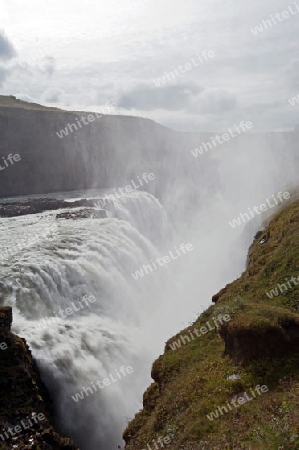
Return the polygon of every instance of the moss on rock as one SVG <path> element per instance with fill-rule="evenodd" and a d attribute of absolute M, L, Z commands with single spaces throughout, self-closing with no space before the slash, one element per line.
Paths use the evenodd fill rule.
<path fill-rule="evenodd" d="M 213 297 L 214 305 L 200 315 L 196 322 L 166 343 L 164 354 L 153 363 L 152 376 L 155 381 L 144 395 L 144 406 L 124 432 L 127 450 L 141 450 L 156 441 L 170 429 L 175 431 L 170 446 L 171 450 L 278 450 L 299 450 L 299 287 L 295 283 L 279 290 L 271 299 L 269 292 L 292 277 L 299 277 L 299 201 L 288 206 L 272 219 L 260 235 L 267 235 L 268 239 L 263 243 L 256 238 L 249 250 L 247 268 L 240 278 L 229 284 Z M 179 334 L 187 335 L 194 327 L 198 329 L 218 314 L 230 314 L 231 320 L 212 332 L 199 336 L 172 351 L 171 345 L 179 339 Z M 212 420 L 208 419 L 207 415 L 253 389 L 256 385 L 267 385 L 268 392 Z"/>

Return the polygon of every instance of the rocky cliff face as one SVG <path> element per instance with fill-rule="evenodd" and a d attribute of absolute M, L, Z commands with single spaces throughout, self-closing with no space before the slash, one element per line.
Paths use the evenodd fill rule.
<path fill-rule="evenodd" d="M 104 116 L 79 128 L 77 120 L 89 113 L 76 113 L 35 106 L 14 100 L 8 101 L 6 97 L 2 98 L 2 107 L 0 98 L 0 152 L 5 158 L 9 153 L 21 155 L 21 160 L 0 171 L 0 196 L 21 195 L 93 188 L 100 188 L 124 186 L 133 178 L 146 172 L 163 172 L 165 158 L 169 161 L 182 146 L 184 133 L 176 133 L 147 119 L 121 116 Z M 63 129 L 68 129 L 68 135 L 60 139 L 56 133 Z M 147 187 L 152 193 L 158 188 L 157 184 L 153 183 Z"/>
<path fill-rule="evenodd" d="M 240 278 L 227 286 L 212 298 L 215 304 L 202 314 L 197 321 L 167 342 L 164 354 L 153 364 L 152 373 L 153 383 L 144 394 L 142 411 L 138 413 L 125 431 L 126 450 L 156 449 L 187 450 L 295 450 L 299 448 L 299 305 L 298 301 L 299 287 L 299 201 L 288 206 L 273 219 L 262 233 L 267 235 L 267 241 L 257 236 L 249 252 L 247 269 Z"/>
<path fill-rule="evenodd" d="M 0 161 L 5 170 L 0 170 L 0 192 L 2 197 L 93 188 L 122 187 L 145 172 L 154 173 L 156 177 L 154 181 L 145 186 L 146 190 L 160 198 L 164 204 L 164 193 L 181 185 L 190 193 L 200 183 L 207 197 L 209 190 L 217 189 L 216 177 L 209 176 L 217 169 L 217 163 L 209 153 L 195 159 L 191 152 L 203 142 L 208 142 L 215 133 L 185 133 L 173 131 L 150 120 L 134 117 L 115 115 L 105 115 L 79 127 L 78 122 L 82 116 L 87 117 L 89 113 L 64 111 L 23 102 L 11 97 L 0 96 Z M 222 145 L 221 150 L 229 147 L 265 150 L 269 146 L 273 151 L 272 157 L 282 160 L 281 167 L 282 171 L 286 149 L 291 152 L 295 144 L 295 133 L 261 133 L 241 135 Z M 11 164 L 8 160 L 6 167 L 4 161 L 10 153 L 20 155 L 20 160 Z M 56 134 L 66 129 L 68 135 L 61 138 Z M 200 200 L 197 192 L 192 199 L 193 204 Z M 181 202 L 177 193 L 176 202 Z M 182 196 L 182 203 L 187 200 Z"/>
<path fill-rule="evenodd" d="M 25 340 L 11 333 L 12 313 L 11 307 L 0 307 L 0 314 L 0 438 L 0 450 L 10 449 L 19 450 L 31 449 L 56 450 L 60 449 L 73 450 L 78 449 L 72 441 L 59 435 L 52 427 L 52 421 L 45 400 L 47 393 L 40 379 L 35 362 L 32 358 L 31 353 Z"/>

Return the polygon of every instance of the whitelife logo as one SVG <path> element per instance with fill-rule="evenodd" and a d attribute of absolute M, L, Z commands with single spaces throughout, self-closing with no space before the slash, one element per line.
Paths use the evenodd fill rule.
<path fill-rule="evenodd" d="M 295 106 L 295 104 L 299 104 L 299 93 L 297 96 L 293 97 L 291 97 L 293 98 L 288 100 L 291 105 L 291 106 Z"/>
<path fill-rule="evenodd" d="M 64 310 L 60 309 L 57 313 L 60 317 L 61 318 L 65 319 L 66 317 L 71 315 L 78 311 L 83 310 L 84 306 L 81 302 L 81 301 L 85 303 L 85 307 L 89 305 L 89 303 L 94 303 L 97 299 L 92 295 L 89 296 L 89 298 L 86 294 L 78 303 L 80 306 L 80 308 L 76 307 L 75 303 L 71 302 L 70 306 L 68 307 Z M 41 321 L 38 325 L 34 325 L 36 329 L 41 330 L 46 328 L 50 325 L 59 321 L 59 317 L 58 318 L 56 315 L 51 317 L 47 317 L 41 320 Z M 56 314 L 55 310 L 52 314 Z"/>
<path fill-rule="evenodd" d="M 175 247 L 175 253 L 177 254 L 173 254 L 172 251 L 168 251 L 170 256 L 167 255 L 163 257 L 156 258 L 155 262 L 151 259 L 151 264 L 145 265 L 143 265 L 141 269 L 138 270 L 131 274 L 134 279 L 136 280 L 151 272 L 158 269 L 158 268 L 159 267 L 165 266 L 167 264 L 172 260 L 174 260 L 186 253 L 186 251 L 189 252 L 193 250 L 193 246 L 190 243 L 186 245 L 185 244 L 181 244 L 179 248 Z M 158 266 L 157 268 L 156 262 Z"/>
<path fill-rule="evenodd" d="M 240 213 L 238 217 L 228 222 L 232 228 L 234 228 L 239 225 L 241 225 L 242 221 L 245 223 L 251 220 L 256 214 L 260 215 L 263 212 L 267 211 L 267 210 L 277 206 L 285 200 L 287 200 L 291 197 L 289 192 L 280 192 L 276 195 L 277 199 L 274 195 L 272 195 L 273 200 L 273 204 L 272 205 L 269 199 L 266 200 L 266 204 L 262 204 L 258 207 L 256 206 L 252 207 L 253 211 L 249 208 L 248 207 L 249 213 Z M 278 197 L 279 201 L 277 200 Z"/>
<path fill-rule="evenodd" d="M 211 51 L 204 50 L 201 55 L 197 55 L 197 59 L 191 58 L 190 62 L 188 62 L 182 65 L 177 66 L 173 71 L 168 72 L 164 72 L 164 74 L 153 81 L 156 86 L 159 87 L 169 81 L 173 80 L 181 75 L 186 73 L 186 72 L 191 70 L 195 67 L 198 67 L 210 58 L 210 59 L 215 57 L 215 53 L 214 52 L 210 50 Z"/>
<path fill-rule="evenodd" d="M 5 350 L 9 347 L 8 346 L 5 342 L 1 342 L 3 343 L 0 343 L 0 348 L 1 350 Z"/>
<path fill-rule="evenodd" d="M 266 385 L 260 386 L 261 385 L 256 385 L 255 389 L 249 388 L 253 397 L 249 397 L 247 393 L 246 392 L 243 394 L 238 396 L 234 399 L 227 403 L 226 406 L 218 406 L 216 410 L 207 415 L 206 417 L 211 421 L 220 417 L 219 412 L 222 416 L 225 413 L 223 412 L 227 413 L 232 410 L 231 404 L 232 405 L 237 409 L 239 406 L 244 404 L 258 397 L 257 396 L 256 394 L 257 392 L 260 397 L 263 393 L 264 393 L 268 392 L 268 388 Z M 256 391 L 256 393 L 255 394 L 254 390 Z"/>
<path fill-rule="evenodd" d="M 279 284 L 277 284 L 275 288 L 267 292 L 266 295 L 271 299 L 273 299 L 273 297 L 276 297 L 285 292 L 289 290 L 287 289 L 291 289 L 299 284 L 299 275 L 296 279 L 296 277 L 291 277 L 291 279 L 289 281 L 286 277 L 287 283 Z M 292 282 L 294 286 L 291 285 L 291 281 Z M 297 278 L 298 282 L 296 280 Z M 280 289 L 280 294 L 279 292 Z"/>
<path fill-rule="evenodd" d="M 3 161 L 4 167 L 0 164 L 0 171 L 4 170 L 11 165 L 13 165 L 15 161 L 16 162 L 17 162 L 21 160 L 21 158 L 19 154 L 13 154 L 15 155 L 10 154 L 5 158 L 6 157 L 2 157 Z"/>
<path fill-rule="evenodd" d="M 112 194 L 107 194 L 97 202 L 93 205 L 96 207 L 100 207 L 98 208 L 104 207 L 107 201 L 114 201 L 124 196 L 125 196 L 126 193 L 130 193 L 144 186 L 144 182 L 146 184 L 150 181 L 151 181 L 155 180 L 155 176 L 154 173 L 143 173 L 142 177 L 137 176 L 138 182 L 140 184 L 135 184 L 134 180 L 131 180 L 132 185 L 128 185 L 124 188 L 120 188 L 114 189 L 114 193 Z"/>
<path fill-rule="evenodd" d="M 215 149 L 218 145 L 224 144 L 223 143 L 230 140 L 235 137 L 239 136 L 242 132 L 245 132 L 253 127 L 252 123 L 249 121 L 245 122 L 241 121 L 239 125 L 234 124 L 234 129 L 229 128 L 227 133 L 222 134 L 221 136 L 217 135 L 212 137 L 211 138 L 213 145 L 211 143 L 209 142 L 206 143 L 204 142 L 201 143 L 200 147 L 190 151 L 195 158 L 196 157 L 203 154 L 203 153 L 213 149 L 213 146 L 214 146 Z M 235 131 L 236 133 L 233 132 Z"/>
<path fill-rule="evenodd" d="M 297 3 L 298 2 L 294 2 L 294 7 L 289 5 L 288 10 L 286 10 L 281 13 L 276 13 L 274 19 L 273 15 L 270 15 L 270 19 L 264 20 L 258 25 L 254 27 L 251 31 L 254 35 L 257 35 L 267 29 L 273 27 L 273 25 L 277 25 L 278 23 L 283 21 L 299 13 L 299 7 Z"/>
<path fill-rule="evenodd" d="M 200 329 L 196 328 L 196 327 L 190 330 L 189 331 L 189 336 L 187 335 L 180 335 L 178 340 L 175 341 L 171 344 L 169 344 L 171 350 L 176 350 L 176 348 L 179 348 L 192 340 L 196 339 L 196 338 L 193 333 L 195 333 L 197 337 L 199 337 L 206 334 L 210 331 L 212 331 L 219 328 L 223 323 L 224 322 L 228 322 L 232 319 L 231 318 L 229 314 L 220 314 L 216 317 L 213 317 L 213 324 L 217 325 L 212 327 L 209 321 L 205 322 L 205 326 L 200 327 Z"/>
<path fill-rule="evenodd" d="M 153 439 L 150 443 L 148 443 L 146 448 L 142 449 L 143 450 L 158 450 L 161 448 L 163 448 L 169 444 L 170 444 L 173 439 L 173 434 L 169 434 L 163 437 L 161 435 L 157 440 Z"/>
<path fill-rule="evenodd" d="M 10 437 L 23 432 L 23 430 L 30 429 L 34 425 L 32 422 L 38 423 L 38 421 L 42 421 L 46 419 L 43 413 L 32 413 L 31 418 L 31 420 L 28 415 L 27 418 L 27 425 L 25 419 L 21 420 L 20 425 L 17 425 L 13 427 L 9 427 L 5 429 L 1 430 L 3 434 L 0 434 L 2 441 L 5 441 L 5 439 L 9 439 Z M 5 435 L 5 438 L 2 436 Z"/>
<path fill-rule="evenodd" d="M 91 393 L 91 395 L 98 391 L 97 386 L 96 388 L 95 383 L 100 389 L 104 389 L 107 386 L 111 385 L 111 383 L 115 383 L 123 378 L 128 374 L 134 373 L 133 372 L 133 368 L 130 366 L 124 367 L 126 366 L 122 366 L 119 370 L 115 369 L 115 374 L 109 373 L 108 377 L 107 377 L 102 380 L 97 380 L 96 383 L 92 382 L 91 383 L 92 387 L 82 388 L 84 389 L 80 393 L 76 393 L 75 396 L 72 396 L 72 399 L 76 402 L 85 398 L 85 394 L 88 397 Z"/>
<path fill-rule="evenodd" d="M 87 115 L 88 116 L 81 116 L 81 118 L 76 118 L 75 121 L 77 122 L 69 123 L 68 123 L 66 127 L 58 132 L 56 132 L 56 135 L 61 139 L 69 135 L 69 132 L 72 133 L 75 131 L 77 131 L 82 128 L 82 122 L 84 125 L 88 125 L 98 119 L 102 118 L 103 115 L 104 114 L 110 114 L 115 110 L 118 108 L 117 104 L 114 102 L 110 104 L 110 102 L 107 102 L 104 107 L 100 107 L 101 111 L 103 114 L 98 114 L 97 112 L 93 114 L 92 113 Z"/>

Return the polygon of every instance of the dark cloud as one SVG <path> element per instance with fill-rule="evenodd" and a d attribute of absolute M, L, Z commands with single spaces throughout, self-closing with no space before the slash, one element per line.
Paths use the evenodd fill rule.
<path fill-rule="evenodd" d="M 15 56 L 16 56 L 16 52 L 13 46 L 6 37 L 2 31 L 0 31 L 0 60 L 9 60 Z"/>
<path fill-rule="evenodd" d="M 169 86 L 157 87 L 148 84 L 140 84 L 136 87 L 121 94 L 117 102 L 120 107 L 128 110 L 135 109 L 143 111 L 149 111 L 163 109 L 165 110 L 176 111 L 182 110 L 188 107 L 194 97 L 200 93 L 203 89 L 194 83 L 174 85 Z"/>

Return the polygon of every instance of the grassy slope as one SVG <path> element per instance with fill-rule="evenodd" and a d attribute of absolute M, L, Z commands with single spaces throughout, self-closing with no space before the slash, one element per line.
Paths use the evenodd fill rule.
<path fill-rule="evenodd" d="M 298 355 L 299 329 L 299 286 L 295 286 L 273 299 L 269 299 L 265 293 L 293 276 L 299 276 L 299 202 L 295 202 L 280 213 L 270 222 L 267 231 L 270 235 L 268 242 L 262 245 L 256 240 L 250 250 L 248 267 L 240 278 L 222 290 L 214 299 L 217 303 L 208 310 L 190 327 L 179 334 L 187 335 L 189 330 L 203 326 L 221 313 L 229 313 L 232 319 L 226 326 L 196 338 L 179 349 L 171 350 L 169 344 L 178 339 L 179 335 L 171 339 L 166 345 L 165 352 L 153 365 L 152 376 L 155 381 L 144 394 L 144 408 L 129 425 L 124 434 L 128 450 L 141 450 L 154 439 L 172 433 L 172 443 L 168 446 L 173 450 L 245 449 L 258 450 L 290 450 L 299 449 L 299 360 Z M 248 392 L 258 384 L 268 386 L 269 392 L 210 422 L 205 415 L 232 400 L 233 395 Z M 233 381 L 227 380 L 227 376 L 238 373 L 242 379 Z"/>
<path fill-rule="evenodd" d="M 29 103 L 18 99 L 13 96 L 4 96 L 0 95 L 0 108 L 4 107 L 7 108 L 19 108 L 29 110 L 39 110 L 58 111 L 62 111 L 57 108 L 48 107 L 34 103 Z"/>
<path fill-rule="evenodd" d="M 81 115 L 93 114 L 96 112 L 92 111 L 78 111 L 64 110 L 59 108 L 53 107 L 49 107 L 35 103 L 29 103 L 25 101 L 18 99 L 13 96 L 4 96 L 0 95 L 0 108 L 15 108 L 34 111 L 47 111 L 60 113 Z M 103 115 L 103 118 L 99 118 L 95 118 L 95 121 L 103 120 L 104 119 L 108 120 L 112 116 L 114 120 L 140 120 L 155 123 L 154 121 L 150 119 L 137 116 L 114 114 L 114 110 L 112 108 L 110 113 L 108 106 L 105 111 L 103 107 L 103 113 L 98 113 Z M 159 125 L 160 127 L 167 128 L 161 125 Z"/>

